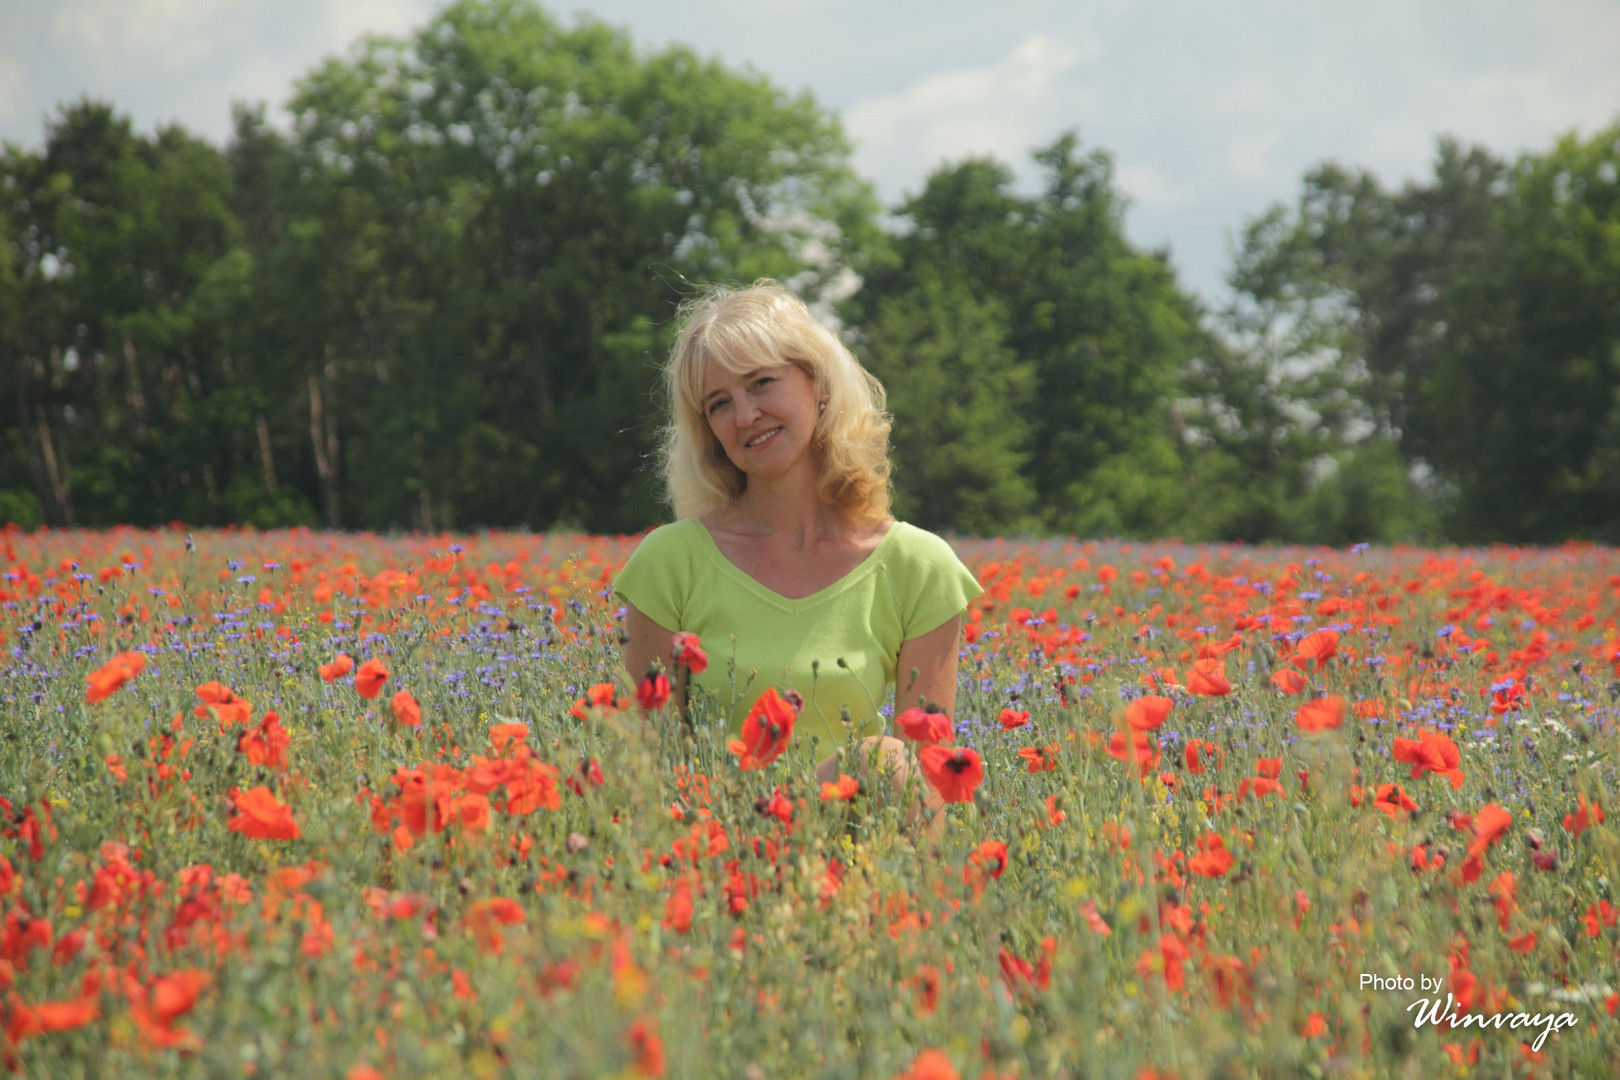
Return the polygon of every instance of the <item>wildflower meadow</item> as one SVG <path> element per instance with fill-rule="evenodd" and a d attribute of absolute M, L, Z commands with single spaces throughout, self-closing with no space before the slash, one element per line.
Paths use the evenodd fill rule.
<path fill-rule="evenodd" d="M 665 673 L 636 683 L 620 670 L 621 616 L 608 586 L 635 538 L 499 533 L 457 536 L 172 530 L 0 533 L 0 1067 L 24 1076 L 388 1077 L 1155 1077 L 1610 1076 L 1620 1058 L 1613 798 L 1620 655 L 1620 557 L 1607 548 L 1325 549 L 986 540 L 955 545 L 987 591 L 968 609 L 954 716 L 902 701 L 892 732 L 912 738 L 924 782 L 948 799 L 938 840 L 911 817 L 916 799 L 848 755 L 836 783 L 816 783 L 811 764 L 836 749 L 793 737 L 794 703 L 744 670 L 731 681 L 757 707 L 740 733 L 718 725 L 719 703 L 696 701 L 686 722 L 667 701 L 688 666 L 727 664 L 729 641 L 673 641 Z"/>

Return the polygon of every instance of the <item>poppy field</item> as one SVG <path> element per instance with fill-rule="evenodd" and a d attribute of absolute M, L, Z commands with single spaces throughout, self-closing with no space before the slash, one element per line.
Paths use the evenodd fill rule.
<path fill-rule="evenodd" d="M 698 701 L 685 722 L 666 701 L 685 666 L 726 664 L 728 641 L 674 641 L 667 673 L 635 683 L 619 671 L 620 616 L 608 586 L 635 538 L 490 533 L 467 537 L 185 530 L 0 533 L 0 1068 L 25 1076 L 576 1077 L 889 1077 L 1608 1076 L 1619 1059 L 1614 771 L 1620 691 L 1620 557 L 1608 549 L 1318 549 L 989 540 L 955 544 L 986 590 L 967 613 L 954 716 L 903 703 L 893 733 L 912 738 L 920 766 L 904 792 L 848 754 L 836 783 L 815 783 L 812 762 L 837 749 L 793 738 L 794 702 L 741 671 L 733 681 L 758 706 L 741 732 L 724 731 Z M 925 782 L 947 799 L 941 836 L 906 820 Z"/>

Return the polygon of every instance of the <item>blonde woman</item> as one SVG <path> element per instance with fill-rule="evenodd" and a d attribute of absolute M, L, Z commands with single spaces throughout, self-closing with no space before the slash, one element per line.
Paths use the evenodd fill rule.
<path fill-rule="evenodd" d="M 818 779 L 831 782 L 841 773 L 839 751 L 853 740 L 863 761 L 879 760 L 903 786 L 914 768 L 906 743 L 885 734 L 879 708 L 893 690 L 896 713 L 928 701 L 948 713 L 954 710 L 960 619 L 981 588 L 943 540 L 890 517 L 889 419 L 882 386 L 797 298 L 772 281 L 739 290 L 715 289 L 683 310 L 683 323 L 664 372 L 672 412 L 662 446 L 662 462 L 676 521 L 648 533 L 613 585 L 626 610 L 625 667 L 638 680 L 656 660 L 667 666 L 674 632 L 698 633 L 714 661 L 691 681 L 692 689 L 717 704 L 737 730 L 754 699 L 769 686 L 797 692 L 802 701 L 793 743 L 818 746 Z"/>

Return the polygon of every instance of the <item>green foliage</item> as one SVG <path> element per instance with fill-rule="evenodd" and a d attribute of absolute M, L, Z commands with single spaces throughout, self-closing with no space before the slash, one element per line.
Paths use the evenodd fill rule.
<path fill-rule="evenodd" d="M 173 127 L 140 134 L 109 104 L 79 100 L 49 119 L 40 149 L 0 149 L 0 507 L 20 521 L 49 525 L 183 522 L 415 529 L 568 523 L 603 531 L 635 531 L 666 515 L 650 460 L 663 410 L 653 387 L 679 301 L 707 283 L 772 276 L 842 316 L 847 336 L 891 394 L 897 512 L 932 529 L 1241 540 L 1620 541 L 1620 126 L 1510 162 L 1442 140 L 1431 177 L 1390 191 L 1367 171 L 1328 163 L 1307 173 L 1296 203 L 1274 207 L 1244 227 L 1231 269 L 1234 302 L 1211 316 L 1178 287 L 1165 255 L 1130 245 L 1108 155 L 1067 135 L 1035 153 L 1040 187 L 1023 193 L 1005 165 L 981 158 L 941 167 L 895 211 L 904 228 L 886 236 L 836 118 L 813 101 L 680 47 L 638 52 L 626 34 L 585 17 L 566 25 L 529 0 L 461 0 L 405 39 L 371 38 L 309 72 L 295 87 L 290 134 L 269 127 L 262 107 L 238 107 L 234 136 L 222 150 Z"/>
<path fill-rule="evenodd" d="M 1301 399 L 1336 437 L 1339 457 L 1365 442 L 1394 441 L 1405 464 L 1434 476 L 1426 490 L 1385 488 L 1385 518 L 1363 523 L 1369 537 L 1440 527 L 1454 539 L 1549 542 L 1573 536 L 1614 541 L 1620 534 L 1613 494 L 1619 492 L 1620 354 L 1620 128 L 1609 128 L 1584 142 L 1569 136 L 1547 155 L 1524 155 L 1515 165 L 1442 141 L 1431 180 L 1387 192 L 1370 175 L 1327 166 L 1310 173 L 1297 208 L 1277 208 L 1250 226 L 1232 278 L 1246 305 L 1244 330 L 1270 340 L 1280 368 L 1311 368 L 1323 381 Z M 1308 528 L 1339 534 L 1312 508 Z M 1326 490 L 1321 506 L 1334 505 L 1340 496 Z"/>
<path fill-rule="evenodd" d="M 1141 534 L 1162 531 L 1177 521 L 1185 468 L 1172 405 L 1182 370 L 1198 348 L 1197 315 L 1161 257 L 1135 252 L 1123 237 L 1121 201 L 1112 188 L 1110 159 L 1099 151 L 1082 157 L 1072 134 L 1034 156 L 1046 174 L 1044 191 L 1030 198 L 1013 192 L 1011 172 L 993 161 L 974 160 L 935 171 L 920 194 L 900 207 L 912 227 L 894 241 L 895 260 L 871 273 L 852 307 L 872 340 L 874 364 L 893 381 L 915 384 L 895 400 L 897 427 L 921 426 L 908 440 L 938 439 L 927 452 L 949 460 L 978 460 L 966 478 L 974 503 L 955 506 L 917 493 L 934 476 L 948 475 L 945 466 L 896 476 L 903 502 L 926 505 L 942 525 L 974 529 L 1022 526 L 1027 491 L 1033 489 L 1037 522 L 1045 528 L 1090 534 Z M 951 367 L 907 350 L 939 304 L 965 304 L 979 345 L 962 349 Z M 931 414 L 947 396 L 975 417 L 934 429 Z M 1028 464 L 1015 478 L 1006 472 L 1027 455 Z"/>

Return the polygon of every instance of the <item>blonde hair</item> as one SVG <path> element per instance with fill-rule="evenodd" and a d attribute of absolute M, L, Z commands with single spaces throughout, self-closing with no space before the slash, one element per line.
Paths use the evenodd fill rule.
<path fill-rule="evenodd" d="M 782 363 L 793 363 L 813 379 L 822 408 L 811 440 L 820 467 L 817 495 L 851 521 L 878 521 L 888 516 L 890 508 L 889 418 L 884 388 L 833 334 L 817 321 L 804 302 L 768 278 L 742 290 L 716 286 L 681 307 L 679 332 L 664 369 L 671 419 L 664 431 L 659 455 L 676 519 L 699 516 L 728 506 L 746 490 L 747 476 L 731 462 L 710 427 L 701 404 L 706 365 L 714 362 L 736 375 Z"/>

